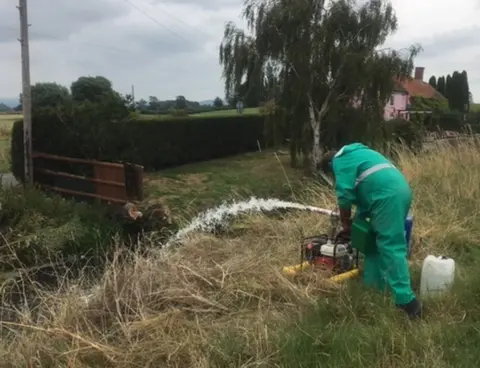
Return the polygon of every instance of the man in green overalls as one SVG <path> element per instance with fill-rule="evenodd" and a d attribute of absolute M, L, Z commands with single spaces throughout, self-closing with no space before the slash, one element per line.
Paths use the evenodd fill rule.
<path fill-rule="evenodd" d="M 326 173 L 332 173 L 335 179 L 335 186 L 343 232 L 349 235 L 352 223 L 351 216 L 351 208 L 354 204 L 357 208 L 356 216 L 369 218 L 376 237 L 377 253 L 365 255 L 363 275 L 365 283 L 384 291 L 388 285 L 391 290 L 397 307 L 405 311 L 411 319 L 421 316 L 421 307 L 411 288 L 405 232 L 405 222 L 412 200 L 412 194 L 408 183 L 402 173 L 394 167 L 392 163 L 381 154 L 360 143 L 353 143 L 343 147 L 337 152 L 327 153 L 323 158 L 318 168 Z"/>

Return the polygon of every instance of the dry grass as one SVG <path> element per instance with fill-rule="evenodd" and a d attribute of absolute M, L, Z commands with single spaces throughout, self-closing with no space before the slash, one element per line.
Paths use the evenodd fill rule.
<path fill-rule="evenodd" d="M 23 118 L 24 117 L 20 114 L 0 114 L 0 134 L 2 137 L 9 134 L 12 128 L 14 122 Z"/>
<path fill-rule="evenodd" d="M 366 365 L 374 367 L 474 367 L 480 359 L 478 349 L 474 349 L 480 342 L 478 326 L 480 311 L 478 304 L 480 277 L 467 271 L 480 265 L 476 249 L 480 240 L 480 156 L 474 143 L 457 148 L 441 147 L 428 154 L 415 157 L 407 152 L 401 153 L 400 162 L 414 189 L 415 243 L 414 274 L 418 275 L 418 265 L 427 253 L 443 253 L 456 257 L 460 266 L 457 289 L 447 298 L 427 303 L 428 313 L 425 322 L 410 326 L 390 307 L 388 299 L 365 290 L 359 285 L 352 287 L 330 285 L 320 274 L 306 273 L 301 280 L 291 280 L 280 273 L 281 266 L 298 261 L 297 243 L 300 236 L 325 231 L 326 219 L 317 215 L 301 213 L 289 214 L 283 219 L 273 219 L 260 215 L 241 219 L 245 232 L 230 237 L 196 234 L 182 247 L 168 255 L 152 250 L 149 256 L 132 255 L 130 262 L 119 256 L 110 264 L 96 290 L 97 297 L 87 306 L 79 289 L 72 286 L 66 291 L 49 292 L 37 290 L 42 299 L 41 311 L 23 310 L 17 312 L 17 322 L 3 322 L 4 329 L 11 332 L 0 344 L 0 366 L 5 367 L 316 367 L 338 367 Z M 329 208 L 335 199 L 312 184 L 302 197 L 311 204 Z"/>
<path fill-rule="evenodd" d="M 12 128 L 14 122 L 22 118 L 22 114 L 0 114 L 0 173 L 10 172 L 10 137 Z"/>

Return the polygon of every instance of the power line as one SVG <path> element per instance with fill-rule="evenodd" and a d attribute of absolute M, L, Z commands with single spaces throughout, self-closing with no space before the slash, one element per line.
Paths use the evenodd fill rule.
<path fill-rule="evenodd" d="M 182 36 L 170 28 L 165 25 L 161 23 L 155 18 L 143 10 L 130 0 L 122 0 L 149 19 L 154 22 L 154 23 L 167 30 L 178 37 L 191 44 L 197 46 L 193 42 Z"/>
<path fill-rule="evenodd" d="M 126 53 L 135 56 L 140 55 L 151 56 L 151 53 L 129 50 L 107 45 L 88 42 L 89 41 L 70 40 L 53 35 L 44 33 L 34 32 L 29 32 L 30 35 L 35 35 L 39 37 L 42 37 L 48 40 L 53 40 L 61 42 L 65 42 L 78 44 L 107 50 L 117 52 Z M 18 29 L 8 26 L 0 25 L 0 29 L 7 29 L 12 30 L 18 32 Z M 181 71 L 186 74 L 194 74 L 195 72 L 190 69 L 186 69 L 182 68 Z M 78 63 L 83 64 L 78 60 L 75 61 Z"/>
<path fill-rule="evenodd" d="M 204 32 L 199 28 L 193 26 L 184 21 L 180 18 L 176 16 L 169 12 L 159 5 L 156 5 L 155 8 L 158 9 L 166 14 L 170 17 L 185 25 L 190 28 L 194 31 L 198 33 L 202 33 L 204 35 L 208 37 L 210 37 L 211 36 Z"/>
<path fill-rule="evenodd" d="M 196 43 L 184 37 L 169 27 L 162 23 L 142 9 L 131 0 L 122 0 L 126 3 L 146 17 L 151 21 L 158 25 L 179 38 L 197 47 Z M 106 45 L 104 45 L 83 41 L 72 41 L 74 42 L 105 49 L 109 49 L 113 51 L 131 53 L 137 54 L 137 52 L 123 49 Z M 199 29 L 190 25 L 174 15 L 162 8 L 159 9 L 179 22 L 189 27 L 197 33 L 201 33 L 207 36 L 209 36 Z M 48 38 L 61 41 L 67 41 L 57 36 L 44 34 L 36 32 L 29 32 L 33 35 L 36 35 L 42 37 Z M 15 28 L 2 25 L 0 25 L 0 28 L 8 29 L 17 31 Z"/>

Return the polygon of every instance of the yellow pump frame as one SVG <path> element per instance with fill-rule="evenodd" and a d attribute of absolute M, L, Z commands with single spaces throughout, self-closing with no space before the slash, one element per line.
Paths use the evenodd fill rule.
<path fill-rule="evenodd" d="M 359 269 L 355 267 L 355 269 L 330 277 L 329 280 L 338 283 L 357 277 L 359 274 Z M 296 275 L 297 273 L 309 268 L 312 266 L 307 260 L 301 264 L 296 265 L 292 266 L 287 266 L 283 268 L 283 272 L 287 275 L 292 276 Z"/>

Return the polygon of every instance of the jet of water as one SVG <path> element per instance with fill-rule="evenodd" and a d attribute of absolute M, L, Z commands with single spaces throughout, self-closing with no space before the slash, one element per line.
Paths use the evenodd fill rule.
<path fill-rule="evenodd" d="M 269 212 L 278 209 L 294 209 L 320 213 L 330 216 L 337 216 L 337 213 L 327 209 L 323 209 L 318 207 L 305 205 L 298 203 L 280 200 L 272 198 L 264 199 L 253 197 L 246 201 L 230 203 L 225 203 L 219 206 L 208 210 L 200 214 L 191 221 L 188 225 L 177 232 L 173 237 L 169 239 L 165 245 L 166 248 L 181 240 L 190 233 L 196 231 L 210 231 L 220 226 L 225 224 L 227 220 L 240 214 L 263 212 Z"/>

